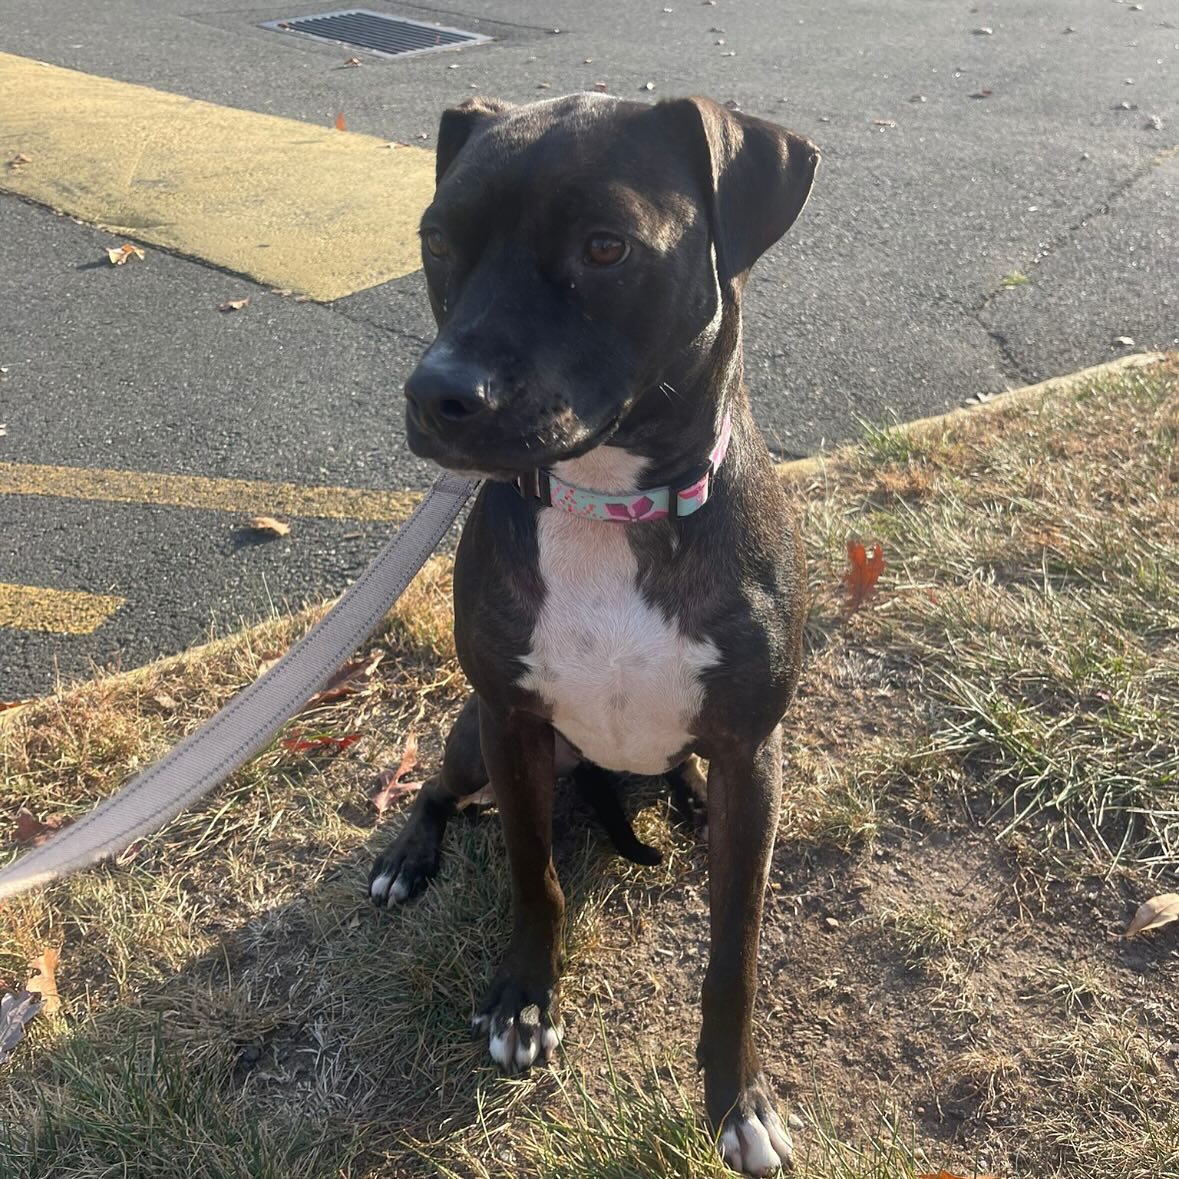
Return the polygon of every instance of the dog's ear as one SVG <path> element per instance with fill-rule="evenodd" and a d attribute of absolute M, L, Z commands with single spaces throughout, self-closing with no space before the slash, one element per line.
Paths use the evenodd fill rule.
<path fill-rule="evenodd" d="M 498 100 L 481 97 L 471 97 L 457 107 L 446 109 L 442 116 L 439 129 L 436 158 L 436 184 L 440 181 L 458 153 L 478 128 L 495 117 L 511 109 L 511 105 Z"/>
<path fill-rule="evenodd" d="M 819 149 L 805 138 L 763 120 L 729 110 L 705 97 L 665 101 L 658 105 L 680 122 L 680 130 L 693 141 L 697 162 L 710 198 L 709 216 L 717 255 L 718 278 L 724 291 L 738 296 L 753 263 L 789 229 L 806 204 L 820 159 Z"/>

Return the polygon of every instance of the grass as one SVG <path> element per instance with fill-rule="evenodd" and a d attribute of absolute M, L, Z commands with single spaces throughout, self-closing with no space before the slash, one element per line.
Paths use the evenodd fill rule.
<path fill-rule="evenodd" d="M 1050 1179 L 1179 1179 L 1175 928 L 1129 944 L 1107 937 L 1148 894 L 1174 890 L 1179 844 L 1179 371 L 1175 360 L 917 430 L 877 429 L 796 486 L 812 570 L 808 668 L 790 722 L 783 815 L 763 942 L 759 1040 L 771 1079 L 796 1115 L 798 1171 L 809 1179 L 911 1179 L 941 1170 Z M 389 834 L 366 804 L 375 776 L 417 731 L 427 773 L 465 690 L 451 644 L 448 565 L 434 561 L 370 644 L 386 653 L 369 687 L 297 720 L 318 732 L 363 734 L 345 755 L 307 759 L 278 742 L 213 797 L 113 864 L 5 904 L 0 929 L 0 979 L 16 990 L 42 946 L 60 946 L 63 1016 L 33 1020 L 0 1088 L 0 1179 L 279 1179 L 524 1176 L 712 1179 L 723 1174 L 699 1117 L 699 1084 L 690 1058 L 707 940 L 705 848 L 672 821 L 663 791 L 649 783 L 628 796 L 641 836 L 666 852 L 661 868 L 639 870 L 612 857 L 580 803 L 563 794 L 557 807 L 556 852 L 569 903 L 566 1049 L 560 1066 L 520 1080 L 497 1077 L 465 1029 L 507 931 L 508 885 L 497 823 L 459 819 L 448 834 L 443 877 L 410 909 L 376 915 L 363 896 L 368 863 Z M 313 609 L 139 671 L 68 687 L 0 719 L 0 832 L 26 807 L 41 819 L 79 814 L 215 710 L 316 619 Z M 849 616 L 840 585 L 849 534 L 881 539 L 888 565 L 874 600 Z"/>

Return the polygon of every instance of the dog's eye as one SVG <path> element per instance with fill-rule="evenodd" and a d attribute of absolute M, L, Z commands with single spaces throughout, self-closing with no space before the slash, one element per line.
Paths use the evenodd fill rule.
<path fill-rule="evenodd" d="M 617 265 L 629 257 L 630 247 L 623 239 L 607 234 L 594 234 L 586 240 L 584 252 L 584 259 L 587 264 L 600 267 L 607 267 Z"/>
<path fill-rule="evenodd" d="M 431 229 L 424 232 L 423 237 L 426 248 L 433 257 L 440 260 L 448 260 L 451 256 L 451 248 L 445 236 L 439 230 Z"/>

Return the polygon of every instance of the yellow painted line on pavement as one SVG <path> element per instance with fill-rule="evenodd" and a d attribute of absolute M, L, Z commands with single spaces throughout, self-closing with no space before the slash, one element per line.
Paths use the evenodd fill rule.
<path fill-rule="evenodd" d="M 146 504 L 239 513 L 377 522 L 402 522 L 422 498 L 421 492 L 376 490 L 131 471 L 114 469 L 66 467 L 0 462 L 0 494 L 45 496 L 121 503 Z"/>
<path fill-rule="evenodd" d="M 0 628 L 8 627 L 62 634 L 88 634 L 93 632 L 127 601 L 123 597 L 5 583 L 0 583 Z"/>
<path fill-rule="evenodd" d="M 433 191 L 434 155 L 418 147 L 389 147 L 385 140 L 209 103 L 0 53 L 0 188 L 119 233 L 208 261 L 271 286 L 329 300 L 411 273 L 421 266 L 416 224 Z"/>

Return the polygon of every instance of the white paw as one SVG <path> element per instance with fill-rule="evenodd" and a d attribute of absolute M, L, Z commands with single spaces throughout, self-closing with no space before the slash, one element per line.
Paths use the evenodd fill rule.
<path fill-rule="evenodd" d="M 516 1016 L 500 1012 L 490 1015 L 485 1014 L 474 1017 L 473 1028 L 477 1034 L 488 1034 L 489 1055 L 507 1073 L 526 1070 L 536 1063 L 549 1063 L 561 1041 L 561 1029 L 552 1025 L 546 1017 L 542 1017 L 539 1007 L 534 1004 L 523 1008 Z"/>
<path fill-rule="evenodd" d="M 772 1175 L 781 1168 L 790 1166 L 792 1158 L 792 1146 L 789 1134 L 776 1112 L 769 1108 L 765 1113 L 726 1121 L 719 1143 L 722 1158 L 727 1166 L 743 1174 L 760 1177 Z"/>
<path fill-rule="evenodd" d="M 406 881 L 404 871 L 395 877 L 390 873 L 384 873 L 374 879 L 370 887 L 370 894 L 374 902 L 391 906 L 403 902 L 410 896 L 411 890 L 410 884 Z"/>

